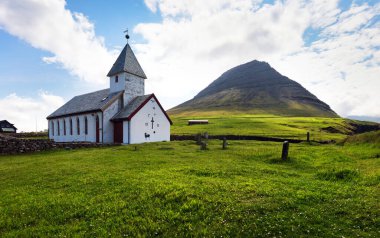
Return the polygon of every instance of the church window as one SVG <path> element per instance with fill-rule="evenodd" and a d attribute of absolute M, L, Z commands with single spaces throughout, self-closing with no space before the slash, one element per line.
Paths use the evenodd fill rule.
<path fill-rule="evenodd" d="M 70 117 L 70 135 L 74 134 L 73 133 L 72 123 L 72 119 Z"/>
<path fill-rule="evenodd" d="M 54 136 L 54 121 L 52 121 L 51 124 L 52 136 Z"/>
<path fill-rule="evenodd" d="M 88 132 L 88 121 L 86 116 L 85 118 L 85 133 L 87 136 Z"/>
<path fill-rule="evenodd" d="M 66 136 L 66 121 L 64 118 L 63 123 L 64 136 L 65 134 Z"/>
<path fill-rule="evenodd" d="M 57 135 L 60 136 L 60 124 L 58 119 L 57 123 L 57 127 L 58 131 L 57 130 Z"/>
<path fill-rule="evenodd" d="M 116 75 L 115 78 L 115 83 L 118 83 L 118 75 Z"/>
<path fill-rule="evenodd" d="M 77 135 L 80 135 L 80 122 L 78 116 L 77 119 Z"/>

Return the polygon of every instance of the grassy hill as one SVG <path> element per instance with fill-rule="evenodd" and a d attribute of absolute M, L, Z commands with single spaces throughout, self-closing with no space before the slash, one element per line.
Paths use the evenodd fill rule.
<path fill-rule="evenodd" d="M 333 140 L 337 141 L 346 138 L 348 135 L 369 130 L 380 129 L 380 125 L 376 123 L 358 121 L 341 118 L 305 117 L 284 117 L 272 115 L 244 114 L 234 114 L 231 112 L 208 112 L 206 113 L 196 112 L 192 114 L 185 115 L 181 114 L 170 115 L 174 123 L 171 129 L 171 134 L 183 135 L 187 135 L 207 132 L 212 135 L 252 135 L 293 139 L 306 139 L 306 133 L 310 132 L 312 140 L 320 141 Z M 188 119 L 208 119 L 210 124 L 196 125 L 188 126 Z"/>
<path fill-rule="evenodd" d="M 220 141 L 209 141 L 209 150 L 203 151 L 192 141 L 146 144 L 134 146 L 123 146 L 99 149 L 61 150 L 28 155 L 0 156 L 0 237 L 23 237 L 82 236 L 86 237 L 123 236 L 160 236 L 169 237 L 180 236 L 275 237 L 378 237 L 380 224 L 380 170 L 379 149 L 371 145 L 350 143 L 339 145 L 317 145 L 305 143 L 290 145 L 290 161 L 280 162 L 281 143 L 245 141 L 230 141 L 228 150 L 221 150 Z"/>
<path fill-rule="evenodd" d="M 169 110 L 170 114 L 183 115 L 188 115 L 200 112 L 208 112 L 212 111 L 221 113 L 222 112 L 230 111 L 236 114 L 269 114 L 285 116 L 290 116 L 333 117 L 339 116 L 325 103 L 312 94 L 298 83 L 280 74 L 267 63 L 254 60 L 254 61 L 232 68 L 224 73 L 207 87 L 197 94 L 194 98 L 175 107 Z"/>
<path fill-rule="evenodd" d="M 363 144 L 367 144 L 379 147 L 380 149 L 380 130 L 376 130 L 378 131 L 370 131 L 372 132 L 363 133 L 351 136 L 348 137 L 343 140 L 343 143 L 348 144 L 359 144 L 357 145 Z"/>

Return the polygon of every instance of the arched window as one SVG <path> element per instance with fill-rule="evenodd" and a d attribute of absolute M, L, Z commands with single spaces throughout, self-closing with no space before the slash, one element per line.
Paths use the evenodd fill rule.
<path fill-rule="evenodd" d="M 78 117 L 77 118 L 77 135 L 80 135 L 80 121 Z"/>
<path fill-rule="evenodd" d="M 88 133 L 88 123 L 87 116 L 85 116 L 85 135 L 89 134 Z"/>
<path fill-rule="evenodd" d="M 54 136 L 54 121 L 51 121 L 51 126 L 52 136 Z"/>
<path fill-rule="evenodd" d="M 72 118 L 70 118 L 70 123 L 69 121 L 70 125 L 70 135 L 74 134 L 73 133 L 72 122 Z"/>
<path fill-rule="evenodd" d="M 96 115 L 96 121 L 95 125 L 96 123 L 95 127 L 96 137 L 96 141 L 98 144 L 100 140 L 99 129 L 99 117 L 100 116 Z"/>
<path fill-rule="evenodd" d="M 57 123 L 57 128 L 58 130 L 57 135 L 60 136 L 60 123 L 58 118 Z"/>
<path fill-rule="evenodd" d="M 64 135 L 66 135 L 66 121 L 67 120 L 63 119 L 63 125 Z"/>

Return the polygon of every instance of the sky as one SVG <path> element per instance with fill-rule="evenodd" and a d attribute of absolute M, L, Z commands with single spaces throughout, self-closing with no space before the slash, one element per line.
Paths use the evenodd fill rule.
<path fill-rule="evenodd" d="M 148 78 L 145 82 L 147 93 L 155 93 L 164 108 L 168 109 L 190 99 L 228 69 L 253 60 L 265 61 L 282 74 L 302 84 L 306 89 L 331 106 L 342 117 L 355 116 L 380 117 L 380 0 L 166 0 L 91 0 L 91 4 L 86 0 L 0 0 L 0 120 L 5 119 L 15 124 L 19 131 L 39 131 L 47 128 L 46 117 L 74 96 L 110 87 L 106 75 L 126 42 L 123 31 L 128 29 L 131 38 L 129 42 Z"/>

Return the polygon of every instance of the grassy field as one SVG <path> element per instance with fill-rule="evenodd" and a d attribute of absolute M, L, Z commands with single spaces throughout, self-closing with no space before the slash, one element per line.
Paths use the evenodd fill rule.
<path fill-rule="evenodd" d="M 306 133 L 311 132 L 311 139 L 316 141 L 325 140 L 340 140 L 346 137 L 352 128 L 351 121 L 343 118 L 329 118 L 307 117 L 283 117 L 271 115 L 265 115 L 243 114 L 238 115 L 224 114 L 197 116 L 185 116 L 177 115 L 171 116 L 174 124 L 171 129 L 172 134 L 186 135 L 207 132 L 214 135 L 252 135 L 274 137 L 300 139 L 306 139 Z M 209 119 L 209 124 L 188 126 L 187 123 L 191 119 Z"/>
<path fill-rule="evenodd" d="M 147 236 L 268 237 L 380 237 L 380 143 L 366 143 L 364 138 L 357 138 L 342 145 L 290 144 L 290 161 L 283 162 L 279 159 L 281 152 L 281 143 L 245 141 L 231 141 L 228 150 L 221 150 L 221 141 L 209 141 L 209 150 L 202 151 L 191 141 L 154 143 L 135 146 L 124 146 L 96 149 L 62 150 L 15 156 L 0 156 L 0 237 L 82 236 L 89 237 L 118 236 Z"/>

